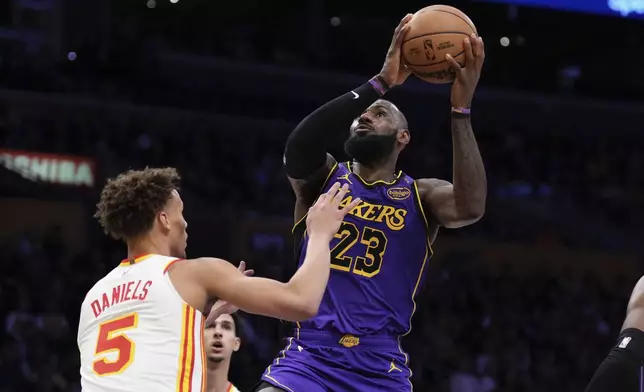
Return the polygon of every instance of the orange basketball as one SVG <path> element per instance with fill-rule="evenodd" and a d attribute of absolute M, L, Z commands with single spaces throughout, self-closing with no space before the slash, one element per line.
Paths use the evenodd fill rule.
<path fill-rule="evenodd" d="M 409 27 L 403 40 L 402 51 L 404 61 L 414 74 L 421 79 L 430 83 L 448 83 L 454 80 L 454 71 L 444 56 L 449 53 L 461 66 L 465 66 L 465 57 L 463 45 L 463 39 L 477 33 L 476 27 L 467 15 L 454 7 L 443 5 L 432 5 L 424 8 L 415 13 L 409 23 Z"/>

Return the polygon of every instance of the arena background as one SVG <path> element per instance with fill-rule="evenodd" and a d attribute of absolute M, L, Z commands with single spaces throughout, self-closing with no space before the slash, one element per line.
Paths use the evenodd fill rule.
<path fill-rule="evenodd" d="M 219 2 L 203 0 L 4 0 L 0 10 L 0 286 L 0 391 L 79 391 L 76 333 L 79 306 L 87 289 L 124 257 L 124 246 L 104 237 L 91 217 L 104 179 L 128 168 L 175 165 L 185 177 L 183 192 L 190 229 L 189 256 L 221 256 L 235 263 L 243 259 L 262 276 L 286 279 L 294 268 L 290 227 L 294 199 L 281 165 L 286 136 L 297 122 L 322 103 L 359 85 L 379 71 L 394 27 L 403 15 L 429 4 L 413 0 L 391 2 L 323 0 Z M 605 10 L 618 3 L 620 10 L 588 14 L 476 1 L 445 2 L 469 13 L 486 42 L 487 59 L 473 107 L 474 128 L 487 169 L 489 193 L 485 219 L 466 229 L 441 231 L 411 332 L 403 344 L 410 354 L 416 391 L 506 391 L 510 392 L 581 391 L 618 334 L 630 291 L 641 274 L 644 156 L 642 92 L 644 88 L 642 4 L 607 0 L 587 3 Z M 411 175 L 452 179 L 448 87 L 429 85 L 413 78 L 388 96 L 407 114 L 414 140 L 402 157 L 401 168 Z M 274 320 L 241 314 L 244 348 L 234 357 L 231 379 L 244 391 L 250 387 L 280 349 L 287 327 Z M 341 158 L 344 134 L 329 131 Z M 570 1 L 557 3 L 576 10 L 584 2 Z"/>

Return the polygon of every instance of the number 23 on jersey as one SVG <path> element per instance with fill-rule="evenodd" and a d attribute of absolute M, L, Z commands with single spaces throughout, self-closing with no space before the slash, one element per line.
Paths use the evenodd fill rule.
<path fill-rule="evenodd" d="M 124 316 L 106 321 L 99 325 L 98 335 L 95 352 L 95 357 L 99 357 L 93 363 L 93 371 L 100 376 L 104 376 L 118 374 L 127 369 L 134 359 L 135 343 L 125 335 L 125 331 L 133 329 L 138 326 L 138 313 L 131 313 Z M 108 359 L 107 355 L 111 353 L 116 359 Z"/>
<path fill-rule="evenodd" d="M 331 250 L 331 268 L 342 271 L 349 272 L 365 277 L 371 278 L 379 273 L 381 269 L 387 245 L 387 238 L 384 232 L 378 229 L 365 226 L 362 231 L 354 224 L 350 222 L 343 222 L 338 232 L 334 237 L 340 240 Z M 364 256 L 351 257 L 345 254 L 359 241 L 367 247 Z"/>

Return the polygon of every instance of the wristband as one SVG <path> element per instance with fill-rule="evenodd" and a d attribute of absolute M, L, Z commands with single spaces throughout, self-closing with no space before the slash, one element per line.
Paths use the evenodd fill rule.
<path fill-rule="evenodd" d="M 389 87 L 383 79 L 379 76 L 375 76 L 368 81 L 371 85 L 377 92 L 380 96 L 382 96 L 386 93 L 389 88 Z"/>
<path fill-rule="evenodd" d="M 451 112 L 452 110 L 452 114 L 458 114 L 466 116 L 469 116 L 471 113 L 471 109 L 467 108 L 462 108 L 452 107 Z"/>

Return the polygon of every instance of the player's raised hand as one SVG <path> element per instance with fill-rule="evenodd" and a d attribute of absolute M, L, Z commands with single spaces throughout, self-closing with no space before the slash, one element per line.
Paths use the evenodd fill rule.
<path fill-rule="evenodd" d="M 310 236 L 317 235 L 323 235 L 328 237 L 329 241 L 337 232 L 345 215 L 359 204 L 361 200 L 357 198 L 343 208 L 339 207 L 349 189 L 348 184 L 344 184 L 341 188 L 340 183 L 335 183 L 328 192 L 321 195 L 313 206 L 309 210 L 307 218 L 307 230 Z"/>
<path fill-rule="evenodd" d="M 451 89 L 451 99 L 452 107 L 461 108 L 469 108 L 477 85 L 480 77 L 485 57 L 485 53 L 483 39 L 472 32 L 470 37 L 464 39 L 465 61 L 465 67 L 461 67 L 459 63 L 449 54 L 446 55 L 446 59 L 451 65 L 455 71 L 456 77 Z"/>
<path fill-rule="evenodd" d="M 206 320 L 206 326 L 215 321 L 220 315 L 225 314 L 230 314 L 234 313 L 240 309 L 223 300 L 217 300 L 212 306 Z M 246 276 L 251 276 L 255 274 L 253 269 L 246 270 L 246 265 L 245 261 L 241 261 L 237 269 Z"/>
<path fill-rule="evenodd" d="M 379 75 L 386 82 L 390 88 L 402 84 L 412 72 L 407 68 L 402 60 L 402 47 L 403 39 L 408 29 L 408 24 L 414 14 L 407 14 L 400 22 L 396 28 L 382 68 Z"/>

